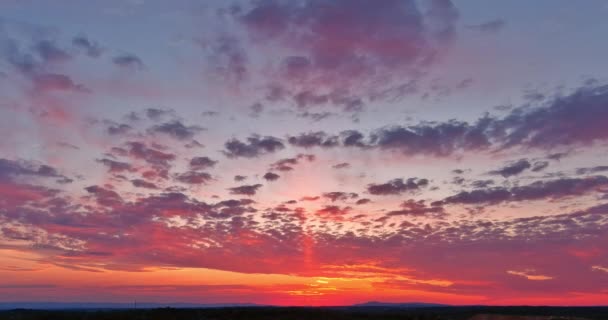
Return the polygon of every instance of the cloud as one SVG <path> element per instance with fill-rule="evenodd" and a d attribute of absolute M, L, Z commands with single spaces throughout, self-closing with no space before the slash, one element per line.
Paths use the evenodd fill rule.
<path fill-rule="evenodd" d="M 204 156 L 200 157 L 195 157 L 191 159 L 189 164 L 192 169 L 198 170 L 202 170 L 214 167 L 218 162 L 218 161 L 213 160 L 208 157 Z"/>
<path fill-rule="evenodd" d="M 332 202 L 341 201 L 345 201 L 349 199 L 353 199 L 358 198 L 358 194 L 357 193 L 347 192 L 328 192 L 322 194 L 323 197 L 328 199 L 332 201 Z"/>
<path fill-rule="evenodd" d="M 245 41 L 255 49 L 269 53 L 270 64 L 276 71 L 277 76 L 266 81 L 268 86 L 279 84 L 299 107 L 323 104 L 331 102 L 346 109 L 360 109 L 362 98 L 377 98 L 392 92 L 392 96 L 399 96 L 404 84 L 415 78 L 436 58 L 437 54 L 445 49 L 455 34 L 455 24 L 458 18 L 457 9 L 448 1 L 431 1 L 427 11 L 422 11 L 415 1 L 400 1 L 392 0 L 373 3 L 366 1 L 350 1 L 338 0 L 326 2 L 315 0 L 306 0 L 299 3 L 276 1 L 264 1 L 233 11 L 234 18 L 245 30 L 247 37 Z M 238 68 L 228 68 L 250 73 L 251 66 L 247 60 L 238 55 Z M 231 58 L 233 50 L 227 50 L 226 59 Z M 354 96 L 354 91 L 363 97 Z M 238 47 L 234 43 L 229 47 Z"/>
<path fill-rule="evenodd" d="M 500 175 L 506 178 L 517 175 L 528 169 L 532 167 L 531 163 L 525 159 L 521 159 L 511 163 L 507 165 L 500 169 L 491 171 L 490 170 L 489 174 L 494 175 Z"/>
<path fill-rule="evenodd" d="M 297 114 L 297 117 L 302 118 L 309 119 L 314 122 L 318 122 L 336 115 L 334 113 L 328 112 L 312 112 L 306 111 Z"/>
<path fill-rule="evenodd" d="M 496 183 L 494 182 L 496 181 L 489 179 L 491 180 L 475 180 L 470 183 L 471 186 L 475 188 L 486 188 Z"/>
<path fill-rule="evenodd" d="M 131 54 L 121 54 L 123 55 L 114 56 L 116 57 L 112 58 L 112 62 L 116 65 L 122 68 L 134 70 L 140 70 L 144 68 L 144 64 L 140 58 L 135 55 Z"/>
<path fill-rule="evenodd" d="M 343 207 L 332 205 L 327 205 L 322 208 L 316 211 L 316 214 L 321 216 L 330 217 L 339 217 L 348 214 L 352 209 L 351 207 L 345 206 L 347 207 Z"/>
<path fill-rule="evenodd" d="M 502 149 L 518 145 L 526 148 L 551 149 L 564 146 L 588 146 L 595 142 L 608 139 L 608 131 L 601 120 L 608 115 L 608 109 L 604 107 L 608 102 L 608 86 L 590 84 L 581 87 L 567 95 L 559 96 L 548 102 L 546 107 L 532 108 L 521 108 L 513 110 L 509 115 L 502 119 L 496 120 L 494 126 L 498 133 L 498 138 L 502 143 Z"/>
<path fill-rule="evenodd" d="M 123 204 L 123 199 L 116 191 L 108 189 L 103 187 L 97 186 L 90 186 L 85 188 L 86 191 L 94 196 L 98 204 L 108 207 L 115 207 Z"/>
<path fill-rule="evenodd" d="M 535 161 L 533 165 L 531 170 L 534 172 L 539 172 L 545 169 L 549 166 L 549 162 L 547 161 Z"/>
<path fill-rule="evenodd" d="M 446 215 L 443 208 L 440 206 L 428 206 L 424 200 L 414 201 L 416 200 L 409 200 L 405 201 L 400 205 L 401 209 L 393 211 L 390 211 L 385 215 L 390 216 L 409 216 L 416 217 L 427 216 L 431 216 L 436 218 L 440 218 Z"/>
<path fill-rule="evenodd" d="M 434 202 L 436 205 L 449 204 L 496 204 L 504 202 L 511 202 L 535 200 L 552 200 L 569 197 L 579 196 L 598 191 L 604 188 L 608 187 L 608 178 L 604 176 L 594 176 L 585 178 L 563 178 L 546 181 L 539 180 L 527 185 L 511 187 L 512 188 L 499 187 L 469 191 L 463 191 L 455 195 L 448 197 L 441 201 Z"/>
<path fill-rule="evenodd" d="M 59 91 L 64 91 L 80 93 L 90 92 L 90 90 L 83 85 L 76 82 L 68 75 L 57 72 L 57 66 L 62 65 L 73 59 L 72 55 L 56 44 L 54 40 L 47 37 L 33 36 L 31 40 L 32 44 L 28 49 L 24 49 L 21 42 L 7 35 L 2 34 L 0 40 L 1 49 L 0 56 L 19 74 L 29 81 L 36 93 L 41 93 Z"/>
<path fill-rule="evenodd" d="M 264 154 L 273 153 L 283 149 L 285 147 L 281 140 L 277 138 L 269 136 L 262 137 L 257 135 L 252 135 L 254 136 L 248 137 L 246 142 L 242 142 L 237 139 L 233 139 L 226 142 L 224 154 L 230 158 L 236 158 L 240 157 L 251 158 L 257 157 Z"/>
<path fill-rule="evenodd" d="M 263 178 L 268 181 L 275 181 L 279 179 L 280 177 L 280 175 L 270 172 L 266 172 L 268 173 L 264 174 Z"/>
<path fill-rule="evenodd" d="M 597 166 L 593 167 L 583 168 L 578 168 L 576 171 L 577 174 L 582 175 L 587 174 L 591 174 L 608 171 L 608 166 Z"/>
<path fill-rule="evenodd" d="M 117 161 L 111 159 L 105 158 L 101 159 L 97 159 L 96 161 L 102 164 L 107 167 L 109 172 L 113 173 L 130 172 L 135 170 L 129 163 Z"/>
<path fill-rule="evenodd" d="M 314 155 L 310 154 L 299 154 L 293 158 L 289 158 L 281 159 L 277 161 L 270 165 L 270 170 L 282 171 L 284 172 L 293 170 L 295 165 L 298 165 L 302 160 L 306 160 L 310 163 L 316 159 Z"/>
<path fill-rule="evenodd" d="M 180 182 L 188 184 L 207 184 L 214 179 L 213 178 L 209 173 L 204 172 L 192 171 L 182 173 L 178 174 L 175 175 L 175 179 Z"/>
<path fill-rule="evenodd" d="M 227 189 L 229 190 L 231 194 L 240 195 L 252 196 L 256 194 L 257 190 L 263 186 L 260 184 L 255 184 L 253 185 L 244 185 L 236 187 L 231 188 Z"/>
<path fill-rule="evenodd" d="M 338 136 L 328 136 L 326 133 L 318 131 L 319 132 L 315 132 L 303 133 L 298 136 L 292 136 L 288 138 L 289 144 L 299 147 L 307 148 L 316 147 L 334 147 L 339 145 Z"/>
<path fill-rule="evenodd" d="M 56 182 L 64 184 L 67 183 L 71 183 L 73 180 L 59 173 L 57 169 L 48 165 L 22 160 L 11 160 L 0 158 L 0 182 L 11 182 L 19 178 L 57 178 Z"/>
<path fill-rule="evenodd" d="M 411 178 L 407 179 L 404 183 L 404 180 L 400 178 L 394 179 L 382 184 L 370 184 L 367 186 L 367 190 L 370 194 L 375 195 L 397 195 L 405 192 L 409 192 L 416 191 L 424 187 L 428 186 L 429 182 L 427 179 Z"/>
<path fill-rule="evenodd" d="M 68 52 L 61 48 L 57 46 L 54 42 L 50 40 L 45 39 L 41 40 L 34 45 L 34 50 L 40 57 L 44 61 L 50 63 L 59 63 L 67 61 L 73 58 Z"/>
<path fill-rule="evenodd" d="M 94 58 L 100 57 L 104 51 L 100 45 L 84 36 L 85 35 L 81 35 L 73 38 L 71 43 L 76 47 L 80 49 L 84 50 L 87 56 Z"/>
<path fill-rule="evenodd" d="M 263 105 L 260 103 L 255 103 L 249 107 L 250 111 L 249 116 L 255 118 L 259 117 L 262 113 L 264 110 L 264 105 Z"/>
<path fill-rule="evenodd" d="M 408 126 L 389 126 L 374 130 L 367 137 L 355 130 L 344 131 L 337 136 L 321 131 L 304 133 L 288 137 L 288 141 L 292 146 L 305 148 L 318 147 L 332 148 L 337 147 L 355 147 L 363 149 L 375 149 L 400 152 L 409 156 L 422 155 L 440 157 L 447 157 L 468 152 L 496 152 L 514 149 L 527 150 L 532 149 L 548 151 L 570 147 L 590 146 L 595 143 L 608 140 L 608 131 L 601 120 L 608 116 L 605 106 L 608 102 L 608 85 L 600 85 L 591 82 L 566 95 L 559 95 L 537 107 L 526 106 L 514 109 L 504 117 L 493 117 L 488 114 L 472 123 L 454 120 L 442 122 L 425 122 Z"/>
<path fill-rule="evenodd" d="M 371 202 L 371 200 L 367 198 L 363 198 L 356 201 L 357 206 L 358 205 L 362 205 L 367 204 Z"/>
<path fill-rule="evenodd" d="M 158 186 L 155 184 L 142 179 L 135 179 L 131 180 L 131 182 L 134 187 L 136 187 L 150 189 L 158 189 Z"/>
<path fill-rule="evenodd" d="M 149 164 L 159 166 L 165 168 L 170 167 L 169 163 L 177 157 L 173 154 L 167 153 L 147 146 L 143 142 L 127 142 L 128 149 L 127 153 L 134 158 L 143 160 Z"/>
<path fill-rule="evenodd" d="M 192 126 L 186 126 L 178 120 L 173 121 L 160 124 L 156 125 L 147 130 L 148 132 L 155 133 L 159 133 L 167 135 L 175 139 L 180 140 L 186 140 L 191 139 L 198 133 L 204 130 L 202 127 L 194 125 Z"/>
<path fill-rule="evenodd" d="M 377 130 L 370 135 L 370 146 L 387 150 L 395 150 L 410 155 L 428 155 L 442 157 L 449 156 L 460 150 L 474 151 L 475 150 L 485 150 L 491 146 L 490 139 L 486 132 L 487 127 L 492 123 L 490 119 L 480 119 L 476 124 L 472 126 L 467 123 L 453 120 L 447 122 L 435 124 L 423 124 L 407 127 L 396 126 L 384 128 Z"/>
<path fill-rule="evenodd" d="M 124 135 L 129 133 L 133 128 L 130 126 L 126 124 L 122 124 L 112 123 L 107 128 L 107 130 L 108 134 L 113 135 Z"/>
<path fill-rule="evenodd" d="M 148 108 L 146 109 L 145 110 L 145 115 L 146 115 L 148 119 L 155 121 L 159 121 L 163 119 L 165 117 L 174 115 L 174 111 L 170 109 L 149 108 Z"/>
<path fill-rule="evenodd" d="M 554 278 L 546 275 L 534 274 L 533 270 L 520 271 L 516 271 L 508 270 L 507 273 L 509 274 L 518 276 L 526 278 L 527 280 L 538 281 L 542 281 L 551 280 Z"/>
<path fill-rule="evenodd" d="M 332 168 L 337 169 L 345 169 L 350 167 L 350 164 L 346 162 L 341 162 L 343 163 L 339 163 L 332 166 Z"/>

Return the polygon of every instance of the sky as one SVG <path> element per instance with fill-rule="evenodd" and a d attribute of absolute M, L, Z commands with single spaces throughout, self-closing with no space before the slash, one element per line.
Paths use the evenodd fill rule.
<path fill-rule="evenodd" d="M 342 305 L 369 301 L 509 305 L 606 305 L 608 298 L 608 162 L 608 41 L 608 1 L 591 0 L 488 1 L 484 0 L 405 0 L 79 1 L 5 0 L 0 2 L 0 175 L 0 302 L 34 301 L 65 302 L 254 303 L 280 305 Z"/>

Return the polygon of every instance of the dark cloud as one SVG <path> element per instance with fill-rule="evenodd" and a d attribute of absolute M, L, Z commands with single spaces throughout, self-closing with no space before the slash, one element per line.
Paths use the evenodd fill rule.
<path fill-rule="evenodd" d="M 323 132 L 312 132 L 300 134 L 299 136 L 292 136 L 288 138 L 289 144 L 299 147 L 307 148 L 316 147 L 334 147 L 339 145 L 339 141 L 337 136 L 330 136 Z"/>
<path fill-rule="evenodd" d="M 332 202 L 339 201 L 346 201 L 346 200 L 358 198 L 358 194 L 357 193 L 347 192 L 330 192 L 326 193 L 323 193 L 322 196 L 332 201 Z"/>
<path fill-rule="evenodd" d="M 344 163 L 339 163 L 332 166 L 332 168 L 337 169 L 342 169 L 349 168 L 350 166 L 350 164 L 346 162 L 342 162 Z"/>
<path fill-rule="evenodd" d="M 371 200 L 367 198 L 363 198 L 356 201 L 357 206 L 358 205 L 363 205 L 371 202 Z"/>
<path fill-rule="evenodd" d="M 84 36 L 85 35 L 81 35 L 73 38 L 71 43 L 76 47 L 83 50 L 88 56 L 94 58 L 98 58 L 102 54 L 104 50 L 100 45 Z"/>
<path fill-rule="evenodd" d="M 147 146 L 141 142 L 128 142 L 127 145 L 129 149 L 128 149 L 127 153 L 134 158 L 143 160 L 151 165 L 155 165 L 163 167 L 169 167 L 169 163 L 173 161 L 177 157 L 173 154 L 167 153 Z"/>
<path fill-rule="evenodd" d="M 191 159 L 189 164 L 192 169 L 198 170 L 202 170 L 207 169 L 213 167 L 217 164 L 218 161 L 213 160 L 208 157 L 204 156 L 200 157 L 195 157 Z"/>
<path fill-rule="evenodd" d="M 198 133 L 203 130 L 203 128 L 195 125 L 191 126 L 186 126 L 181 122 L 177 120 L 172 121 L 161 124 L 156 125 L 147 130 L 148 132 L 165 134 L 175 139 L 180 140 L 186 140 L 191 139 Z"/>
<path fill-rule="evenodd" d="M 532 164 L 526 159 L 521 159 L 511 163 L 507 165 L 500 169 L 491 171 L 490 170 L 489 174 L 494 175 L 500 175 L 506 178 L 517 175 L 532 167 Z"/>
<path fill-rule="evenodd" d="M 34 45 L 34 50 L 40 57 L 43 61 L 51 63 L 65 62 L 66 61 L 72 59 L 72 56 L 65 50 L 57 46 L 54 41 L 48 40 L 41 40 Z"/>
<path fill-rule="evenodd" d="M 135 179 L 131 180 L 131 182 L 134 187 L 136 187 L 150 189 L 158 189 L 157 185 L 155 184 L 142 179 Z"/>
<path fill-rule="evenodd" d="M 239 182 L 246 180 L 248 178 L 245 176 L 239 175 L 235 175 L 234 177 L 234 181 Z"/>
<path fill-rule="evenodd" d="M 579 146 L 588 146 L 608 139 L 608 130 L 602 120 L 608 116 L 608 85 L 587 84 L 567 95 L 558 96 L 539 107 L 528 106 L 514 109 L 504 117 L 493 117 L 486 115 L 472 124 L 466 122 L 451 120 L 444 122 L 423 123 L 409 126 L 394 126 L 386 127 L 373 131 L 366 140 L 362 134 L 355 131 L 346 131 L 338 136 L 319 131 L 306 133 L 289 137 L 288 142 L 293 146 L 306 148 L 315 147 L 333 147 L 344 146 L 379 149 L 391 151 L 397 151 L 409 156 L 426 155 L 445 157 L 465 152 L 492 151 L 503 151 L 515 148 L 548 150 Z"/>
<path fill-rule="evenodd" d="M 244 185 L 236 187 L 231 188 L 227 189 L 229 190 L 231 194 L 240 195 L 252 196 L 256 194 L 257 190 L 263 186 L 260 184 L 255 184 L 253 185 Z"/>
<path fill-rule="evenodd" d="M 346 207 L 342 207 L 334 205 L 326 205 L 320 209 L 315 212 L 317 215 L 323 216 L 329 218 L 338 218 L 338 219 L 347 214 L 352 210 L 352 208 L 347 206 Z"/>
<path fill-rule="evenodd" d="M 377 195 L 397 195 L 406 192 L 412 192 L 417 191 L 422 188 L 428 186 L 429 182 L 427 179 L 410 178 L 405 181 L 399 177 L 398 179 L 394 179 L 382 184 L 370 184 L 367 186 L 367 190 L 370 194 Z"/>
<path fill-rule="evenodd" d="M 112 60 L 113 63 L 118 66 L 122 68 L 126 68 L 134 70 L 140 70 L 144 68 L 144 64 L 140 58 L 135 55 L 131 54 L 122 54 L 124 55 L 119 55 L 114 57 Z"/>
<path fill-rule="evenodd" d="M 72 180 L 60 174 L 56 168 L 43 164 L 36 163 L 31 161 L 17 160 L 18 161 L 0 158 L 0 181 L 11 181 L 16 178 L 23 177 L 53 178 L 59 179 L 58 182 L 65 183 L 71 182 Z"/>
<path fill-rule="evenodd" d="M 123 162 L 118 161 L 106 158 L 95 160 L 99 163 L 101 163 L 107 167 L 109 172 L 114 173 L 127 172 L 134 171 L 134 168 L 129 163 Z"/>
<path fill-rule="evenodd" d="M 457 177 L 453 177 L 452 182 L 452 184 L 459 185 L 463 185 L 466 180 L 465 178 L 458 176 Z"/>
<path fill-rule="evenodd" d="M 409 155 L 421 155 L 448 156 L 460 150 L 483 150 L 489 148 L 491 144 L 485 131 L 490 124 L 492 119 L 480 119 L 477 124 L 473 126 L 466 123 L 453 120 L 448 122 L 435 124 L 423 124 L 407 127 L 394 126 L 381 129 L 374 132 L 370 135 L 371 146 L 388 150 L 397 150 Z"/>
<path fill-rule="evenodd" d="M 298 108 L 303 109 L 310 107 L 328 105 L 326 104 L 331 104 L 335 106 L 342 107 L 343 111 L 348 112 L 358 112 L 363 110 L 364 103 L 361 98 L 345 95 L 341 92 L 333 92 L 329 94 L 316 94 L 311 91 L 301 91 L 293 95 L 292 99 Z M 309 114 L 311 113 L 305 112 L 303 114 Z"/>
<path fill-rule="evenodd" d="M 198 141 L 193 139 L 189 142 L 185 144 L 184 143 L 184 147 L 189 149 L 198 148 L 204 148 L 205 146 Z"/>
<path fill-rule="evenodd" d="M 115 207 L 121 205 L 123 201 L 122 197 L 115 191 L 110 189 L 98 186 L 90 186 L 85 188 L 86 191 L 91 194 L 95 197 L 96 201 L 99 205 L 110 207 Z"/>
<path fill-rule="evenodd" d="M 275 181 L 279 179 L 280 177 L 281 176 L 272 172 L 266 172 L 268 173 L 264 174 L 263 178 L 268 181 Z"/>
<path fill-rule="evenodd" d="M 173 110 L 169 109 L 150 108 L 146 108 L 144 112 L 145 112 L 147 118 L 154 121 L 159 121 L 168 116 L 172 116 L 176 113 Z"/>
<path fill-rule="evenodd" d="M 596 173 L 608 171 L 608 166 L 596 166 L 594 167 L 582 168 L 578 168 L 576 171 L 576 173 L 580 175 L 589 174 L 594 174 Z"/>
<path fill-rule="evenodd" d="M 608 130 L 603 120 L 608 116 L 608 85 L 588 84 L 567 95 L 559 96 L 548 102 L 543 107 L 535 108 L 519 108 L 514 110 L 506 117 L 495 121 L 494 126 L 497 138 L 501 143 L 502 149 L 518 146 L 526 148 L 551 149 L 568 146 L 588 146 L 595 142 L 608 139 Z"/>
<path fill-rule="evenodd" d="M 262 137 L 257 135 L 250 136 L 245 143 L 237 139 L 232 139 L 225 143 L 225 149 L 224 154 L 231 158 L 236 158 L 241 157 L 250 158 L 257 157 L 264 154 L 273 153 L 283 149 L 285 147 L 282 141 L 277 138 L 269 136 Z"/>
<path fill-rule="evenodd" d="M 209 173 L 204 172 L 192 171 L 182 173 L 178 174 L 175 175 L 175 179 L 180 182 L 188 184 L 207 184 L 214 179 L 213 178 Z"/>
<path fill-rule="evenodd" d="M 471 182 L 471 186 L 475 188 L 486 188 L 489 186 L 494 184 L 496 182 L 493 180 L 476 180 Z"/>
<path fill-rule="evenodd" d="M 411 216 L 415 217 L 424 216 L 443 217 L 445 214 L 444 209 L 440 206 L 428 206 L 424 200 L 414 201 L 416 200 L 407 200 L 400 205 L 401 209 L 389 212 L 385 215 L 390 216 Z"/>
<path fill-rule="evenodd" d="M 270 165 L 270 170 L 283 171 L 290 171 L 294 169 L 294 166 L 299 165 L 300 161 L 305 160 L 311 162 L 315 160 L 315 156 L 311 154 L 299 154 L 294 158 L 289 158 L 281 159 L 277 161 Z"/>
<path fill-rule="evenodd" d="M 130 132 L 130 131 L 134 129 L 129 125 L 125 124 L 111 123 L 107 128 L 107 130 L 108 134 L 113 135 L 124 135 Z"/>
<path fill-rule="evenodd" d="M 297 114 L 297 117 L 302 118 L 309 119 L 313 121 L 314 122 L 318 122 L 333 116 L 335 116 L 335 114 L 330 112 L 312 112 L 306 111 Z"/>
<path fill-rule="evenodd" d="M 566 157 L 571 153 L 567 152 L 559 152 L 557 153 L 553 153 L 546 156 L 546 158 L 552 160 L 556 161 L 560 161 L 562 159 Z"/>
<path fill-rule="evenodd" d="M 365 138 L 363 134 L 355 130 L 349 130 L 347 131 L 343 131 L 340 135 L 342 139 L 342 142 L 343 146 L 348 147 L 364 147 L 368 145 L 364 142 Z"/>
<path fill-rule="evenodd" d="M 539 172 L 545 169 L 549 166 L 549 162 L 547 161 L 535 161 L 533 165 L 531 170 L 534 172 Z"/>
<path fill-rule="evenodd" d="M 537 181 L 527 185 L 521 186 L 516 186 L 511 188 L 499 187 L 469 191 L 464 191 L 440 201 L 435 202 L 434 205 L 451 204 L 496 204 L 504 202 L 511 202 L 535 200 L 553 200 L 563 198 L 583 195 L 604 189 L 608 186 L 608 178 L 604 176 L 594 176 L 585 178 L 564 178 L 546 181 Z"/>

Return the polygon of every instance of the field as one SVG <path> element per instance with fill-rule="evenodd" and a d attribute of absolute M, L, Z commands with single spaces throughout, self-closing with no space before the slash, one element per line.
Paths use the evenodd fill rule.
<path fill-rule="evenodd" d="M 127 310 L 32 310 L 19 309 L 0 312 L 0 320 L 79 320 L 83 319 L 90 320 L 192 320 L 196 319 L 223 320 L 311 320 L 364 320 L 375 319 L 390 320 L 394 319 L 415 320 L 551 320 L 572 320 L 576 319 L 599 320 L 608 319 L 608 307 L 443 307 L 412 309 L 373 307 L 369 308 L 346 307 L 324 308 L 287 307 L 243 307 L 237 308 L 180 309 L 170 308 Z"/>

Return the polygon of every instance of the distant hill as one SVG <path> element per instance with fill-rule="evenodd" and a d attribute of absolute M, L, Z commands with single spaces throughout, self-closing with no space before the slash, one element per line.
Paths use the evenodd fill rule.
<path fill-rule="evenodd" d="M 87 309 L 97 310 L 106 309 L 135 309 L 135 303 L 102 303 L 80 302 L 63 303 L 61 302 L 9 302 L 7 303 L 0 303 L 0 310 L 26 309 L 47 310 L 64 310 Z M 138 302 L 136 306 L 137 309 L 146 309 L 165 308 L 169 307 L 174 308 L 214 308 L 237 307 L 256 307 L 261 305 L 246 303 L 235 303 L 213 304 L 179 303 L 154 303 Z"/>
<path fill-rule="evenodd" d="M 398 303 L 391 303 L 383 302 L 372 301 L 359 304 L 354 304 L 353 307 L 374 307 L 397 308 L 420 308 L 441 307 L 447 307 L 450 305 L 431 303 L 416 302 Z"/>

